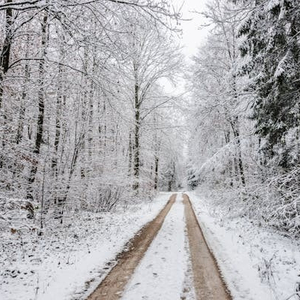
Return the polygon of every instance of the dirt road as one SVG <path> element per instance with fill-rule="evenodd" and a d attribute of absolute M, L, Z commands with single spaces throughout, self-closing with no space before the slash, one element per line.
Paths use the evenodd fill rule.
<path fill-rule="evenodd" d="M 129 241 L 125 248 L 127 251 L 122 252 L 117 258 L 118 263 L 109 273 L 94 292 L 89 296 L 87 300 L 115 300 L 120 299 L 123 291 L 132 274 L 147 250 L 149 246 L 157 234 L 161 227 L 165 218 L 170 210 L 176 199 L 176 195 L 173 194 L 167 204 L 154 220 L 146 225 L 133 239 Z"/>
<path fill-rule="evenodd" d="M 215 259 L 209 249 L 202 232 L 188 196 L 183 194 L 183 200 L 185 207 L 185 214 L 187 226 L 189 243 L 192 263 L 194 286 L 197 297 L 198 300 L 230 300 L 231 298 L 222 279 Z"/>
<path fill-rule="evenodd" d="M 182 265 L 178 265 L 178 261 L 175 256 L 182 256 L 181 250 L 183 242 L 179 242 L 178 237 L 184 238 L 184 227 L 186 227 L 187 236 L 190 254 L 187 256 L 191 261 L 193 277 L 194 294 L 196 295 L 191 298 L 199 300 L 230 300 L 231 298 L 227 292 L 226 287 L 221 278 L 216 262 L 207 245 L 189 199 L 187 195 L 183 195 L 183 202 L 179 196 L 176 202 L 176 207 L 173 205 L 176 199 L 176 194 L 173 194 L 165 207 L 154 220 L 146 225 L 125 247 L 126 251 L 122 252 L 117 258 L 118 263 L 109 273 L 94 292 L 89 296 L 87 300 L 114 300 L 121 299 L 124 293 L 125 288 L 130 290 L 125 293 L 124 298 L 134 300 L 149 299 L 153 300 L 174 299 L 188 299 L 179 295 L 174 297 L 174 291 L 168 291 L 168 289 L 174 289 L 174 283 L 177 288 L 176 277 L 181 271 Z M 160 253 L 163 260 L 156 265 L 157 271 L 149 271 Z M 155 291 L 159 284 L 160 282 L 160 289 L 164 291 L 161 294 Z M 160 248 L 152 249 L 154 244 L 158 244 Z M 182 219 L 181 221 L 182 225 L 175 225 L 179 222 L 178 217 Z M 166 273 L 161 271 L 163 262 L 165 264 L 164 269 Z M 151 283 L 152 274 L 156 280 Z M 174 237 L 178 239 L 174 244 Z M 177 271 L 173 266 L 177 264 Z M 172 208 L 172 214 L 168 213 Z M 144 290 L 140 287 L 144 285 Z M 164 279 L 168 276 L 168 280 Z M 184 283 L 182 287 L 184 290 Z"/>

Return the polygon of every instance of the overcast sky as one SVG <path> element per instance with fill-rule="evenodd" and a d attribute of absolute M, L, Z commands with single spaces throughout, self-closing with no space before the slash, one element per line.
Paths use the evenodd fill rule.
<path fill-rule="evenodd" d="M 195 54 L 199 46 L 205 42 L 205 37 L 208 31 L 204 29 L 199 30 L 200 25 L 204 24 L 205 22 L 201 15 L 192 12 L 194 11 L 203 12 L 205 9 L 205 4 L 210 0 L 171 0 L 178 9 L 183 3 L 182 11 L 183 19 L 192 19 L 189 21 L 182 21 L 181 23 L 183 31 L 183 36 L 182 43 L 184 47 L 184 52 L 187 56 L 191 56 Z"/>
<path fill-rule="evenodd" d="M 196 54 L 198 48 L 201 44 L 205 43 L 205 38 L 207 34 L 207 30 L 203 29 L 199 30 L 199 27 L 205 23 L 205 21 L 201 15 L 193 12 L 195 11 L 199 12 L 203 12 L 205 9 L 205 4 L 211 0 L 169 0 L 174 6 L 174 7 L 178 9 L 182 6 L 181 13 L 183 14 L 182 18 L 190 21 L 181 21 L 181 27 L 183 31 L 183 36 L 181 40 L 181 43 L 184 48 L 183 51 L 187 58 L 189 58 Z M 180 94 L 185 92 L 185 83 L 184 79 L 178 81 L 175 87 L 168 79 L 161 79 L 160 81 L 164 88 L 165 92 L 176 95 Z"/>

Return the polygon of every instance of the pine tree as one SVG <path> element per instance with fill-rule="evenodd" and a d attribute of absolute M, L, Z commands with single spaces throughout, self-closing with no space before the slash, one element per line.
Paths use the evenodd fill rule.
<path fill-rule="evenodd" d="M 265 141 L 262 148 L 266 156 L 267 160 L 274 159 L 284 169 L 290 169 L 299 159 L 299 154 L 294 154 L 299 142 L 299 105 L 300 74 L 299 63 L 299 48 L 298 35 L 300 28 L 300 4 L 297 0 L 274 1 L 269 0 L 264 2 L 256 1 L 254 8 L 242 25 L 239 30 L 239 36 L 243 38 L 244 42 L 240 46 L 241 55 L 248 58 L 246 63 L 242 66 L 242 74 L 248 73 L 253 81 L 250 88 L 254 90 L 257 95 L 256 100 L 253 106 L 253 118 L 256 122 L 256 131 Z"/>

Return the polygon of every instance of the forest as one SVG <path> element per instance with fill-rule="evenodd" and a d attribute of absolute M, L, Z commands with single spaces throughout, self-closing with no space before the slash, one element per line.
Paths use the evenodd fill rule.
<path fill-rule="evenodd" d="M 208 32 L 205 40 L 192 58 L 186 58 L 182 50 L 182 23 L 190 21 L 182 17 L 183 2 L 162 0 L 0 0 L 0 238 L 3 257 L 0 261 L 3 278 L 15 278 L 16 268 L 2 267 L 35 257 L 39 261 L 42 254 L 55 253 L 56 249 L 63 249 L 58 266 L 64 258 L 68 263 L 74 242 L 99 233 L 110 235 L 109 224 L 120 225 L 125 219 L 129 238 L 142 224 L 142 213 L 149 221 L 158 208 L 151 202 L 160 192 L 197 191 L 210 199 L 211 211 L 216 212 L 220 218 L 241 218 L 260 228 L 268 228 L 293 241 L 300 238 L 300 4 L 297 0 L 206 0 L 206 11 L 194 12 L 199 18 L 199 37 L 203 29 Z M 82 251 L 90 252 L 91 244 L 82 241 Z M 40 286 L 35 277 L 30 284 Z"/>
<path fill-rule="evenodd" d="M 178 156 L 174 141 L 178 133 L 174 121 L 176 96 L 165 93 L 161 84 L 162 79 L 173 82 L 180 71 L 182 56 L 174 37 L 179 16 L 168 3 L 147 1 L 140 3 L 136 1 L 108 1 L 6 1 L 0 4 L 1 16 L 1 72 L 0 76 L 1 144 L 0 170 L 1 199 L 27 199 L 26 203 L 18 203 L 27 209 L 32 218 L 36 209 L 40 210 L 40 215 L 63 220 L 64 210 L 110 211 L 118 202 L 140 195 L 150 198 L 160 187 L 172 190 L 175 180 L 175 164 Z"/>
<path fill-rule="evenodd" d="M 208 23 L 213 27 L 205 45 L 199 49 L 187 78 L 188 85 L 192 91 L 191 104 L 195 107 L 193 111 L 188 144 L 189 153 L 188 182 L 191 187 L 203 185 L 215 194 L 215 204 L 222 207 L 227 214 L 246 216 L 261 225 L 271 226 L 292 237 L 299 236 L 300 228 L 299 151 L 300 116 L 299 103 L 300 90 L 299 55 L 300 5 L 298 1 L 261 0 L 253 1 L 212 1 L 204 14 Z"/>

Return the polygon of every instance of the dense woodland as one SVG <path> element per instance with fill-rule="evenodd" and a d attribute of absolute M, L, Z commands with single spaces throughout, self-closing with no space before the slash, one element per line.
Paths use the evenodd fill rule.
<path fill-rule="evenodd" d="M 299 108 L 300 76 L 299 70 L 300 62 L 299 42 L 300 22 L 300 3 L 296 0 L 260 0 L 230 1 L 216 0 L 210 2 L 205 13 L 207 23 L 212 29 L 206 43 L 194 58 L 192 69 L 187 77 L 193 93 L 191 104 L 197 108 L 193 113 L 193 127 L 190 133 L 189 146 L 190 157 L 188 174 L 190 186 L 206 185 L 212 191 L 217 191 L 216 204 L 221 206 L 226 214 L 246 216 L 256 221 L 258 225 L 271 225 L 291 236 L 299 236 L 300 225 L 299 148 L 300 112 Z"/>
<path fill-rule="evenodd" d="M 182 57 L 175 39 L 178 35 L 177 22 L 179 15 L 167 1 L 117 1 L 113 0 L 89 1 L 58 1 L 54 0 L 28 1 L 17 1 L 7 0 L 0 3 L 1 32 L 0 77 L 1 140 L 0 173 L 1 200 L 13 199 L 14 205 L 21 199 L 28 199 L 24 206 L 34 218 L 34 210 L 42 210 L 42 214 L 63 220 L 64 211 L 74 210 L 107 211 L 113 208 L 115 204 L 136 197 L 150 197 L 159 189 L 172 189 L 175 184 L 175 165 L 178 159 L 178 149 L 174 142 L 177 138 L 173 105 L 178 99 L 165 93 L 161 83 L 163 79 L 174 83 L 181 69 Z"/>
<path fill-rule="evenodd" d="M 299 33 L 300 29 L 300 3 L 296 0 L 211 0 L 204 15 L 210 31 L 206 42 L 192 59 L 192 63 L 185 65 L 178 41 L 180 34 L 180 12 L 176 11 L 170 1 L 65 0 L 43 0 L 23 1 L 3 0 L 0 4 L 0 148 L 0 195 L 2 207 L 24 207 L 28 212 L 28 217 L 40 219 L 43 227 L 43 218 L 63 220 L 65 211 L 110 211 L 116 204 L 152 196 L 159 190 L 175 190 L 184 184 L 184 175 L 189 188 L 204 187 L 215 193 L 215 205 L 221 206 L 227 214 L 247 216 L 259 224 L 272 225 L 291 236 L 299 235 L 300 223 L 299 155 L 300 141 L 300 109 L 299 105 L 300 73 Z M 166 92 L 164 81 L 176 87 L 177 78 L 184 73 L 186 92 L 181 96 Z M 186 119 L 185 128 L 178 125 L 184 114 Z M 186 170 L 181 166 L 186 158 Z"/>

